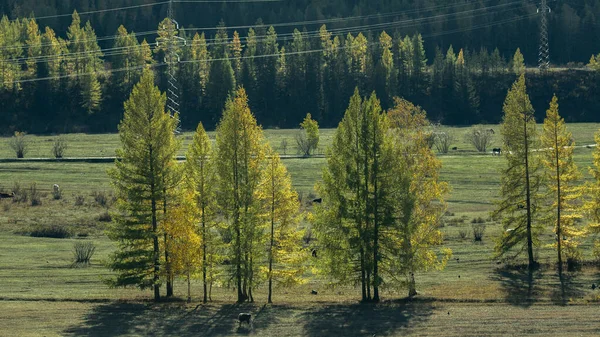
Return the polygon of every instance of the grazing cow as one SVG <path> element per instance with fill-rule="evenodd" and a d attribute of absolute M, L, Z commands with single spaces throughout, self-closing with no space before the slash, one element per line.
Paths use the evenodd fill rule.
<path fill-rule="evenodd" d="M 241 313 L 238 315 L 239 327 L 241 327 L 242 322 L 246 322 L 249 325 L 247 326 L 251 326 L 251 317 L 252 317 L 251 313 Z"/>
<path fill-rule="evenodd" d="M 456 147 L 452 147 L 453 152 L 454 151 L 457 151 L 458 149 L 458 147 L 454 146 Z"/>
<path fill-rule="evenodd" d="M 14 192 L 10 192 L 12 193 L 0 193 L 0 199 L 3 199 L 14 198 L 15 195 Z"/>
<path fill-rule="evenodd" d="M 313 295 L 317 295 L 319 293 L 315 290 L 311 290 L 311 294 Z"/>
<path fill-rule="evenodd" d="M 501 148 L 493 148 L 492 153 L 494 155 L 501 155 Z"/>
<path fill-rule="evenodd" d="M 322 203 L 322 198 L 315 198 L 317 199 L 313 199 L 312 202 L 315 203 Z"/>

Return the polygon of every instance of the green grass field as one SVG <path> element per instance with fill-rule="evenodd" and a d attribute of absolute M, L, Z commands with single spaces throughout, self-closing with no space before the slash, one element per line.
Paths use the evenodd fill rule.
<path fill-rule="evenodd" d="M 17 181 L 25 189 L 34 181 L 43 194 L 41 205 L 35 207 L 6 200 L 0 202 L 0 335 L 39 336 L 65 335 L 70 336 L 224 336 L 242 334 L 261 336 L 402 336 L 407 334 L 456 336 L 477 335 L 553 335 L 560 336 L 599 335 L 598 314 L 600 290 L 591 290 L 591 284 L 600 282 L 600 269 L 590 265 L 568 272 L 562 283 L 553 269 L 554 251 L 545 245 L 535 251 L 543 267 L 533 273 L 500 265 L 492 260 L 493 240 L 500 232 L 500 226 L 488 221 L 483 243 L 474 243 L 471 234 L 471 220 L 477 217 L 488 218 L 499 189 L 499 170 L 504 164 L 504 158 L 475 152 L 463 139 L 466 128 L 448 128 L 456 136 L 458 150 L 442 156 L 442 179 L 450 183 L 452 190 L 448 196 L 448 211 L 443 229 L 445 236 L 444 245 L 453 250 L 453 258 L 444 271 L 417 274 L 418 297 L 412 301 L 405 301 L 405 289 L 385 289 L 382 295 L 384 302 L 377 305 L 359 305 L 360 290 L 350 287 L 329 289 L 321 279 L 310 278 L 306 284 L 293 288 L 275 288 L 274 305 L 266 305 L 266 289 L 258 289 L 255 295 L 256 304 L 234 305 L 234 292 L 224 288 L 213 289 L 213 303 L 203 305 L 197 301 L 201 288 L 197 281 L 193 283 L 194 303 L 177 302 L 152 304 L 150 292 L 127 289 L 110 289 L 101 281 L 112 273 L 103 266 L 115 245 L 103 233 L 106 224 L 98 219 L 107 210 L 94 200 L 93 192 L 113 193 L 106 172 L 113 164 L 49 162 L 22 162 L 0 163 L 0 190 L 9 191 Z M 113 156 L 119 144 L 117 135 L 78 135 L 66 135 L 69 145 L 67 157 Z M 312 187 L 319 180 L 326 158 L 284 159 L 295 185 L 306 201 L 316 195 Z M 98 248 L 89 268 L 71 268 L 73 242 L 92 239 Z M 26 235 L 31 229 L 48 225 L 60 225 L 69 228 L 76 236 L 69 239 L 34 238 Z M 578 145 L 593 144 L 593 135 L 600 127 L 596 124 L 571 124 L 570 128 Z M 295 152 L 294 130 L 265 130 L 266 135 L 273 147 L 279 148 L 282 138 L 289 142 L 288 154 Z M 32 136 L 31 151 L 27 157 L 49 157 L 53 136 Z M 592 148 L 581 147 L 576 150 L 575 158 L 586 179 L 590 178 L 588 168 L 592 161 Z M 241 311 L 251 311 L 255 318 L 253 329 L 237 328 L 236 316 Z M 330 144 L 334 130 L 321 130 L 321 149 Z M 12 157 L 5 138 L 0 140 L 0 159 Z M 56 182 L 63 191 L 63 200 L 52 200 L 50 192 Z M 177 298 L 185 298 L 185 284 L 179 280 L 175 289 Z M 549 244 L 554 238 L 549 227 L 542 240 Z M 591 260 L 589 239 L 584 245 L 586 259 Z M 186 148 L 192 134 L 186 132 L 183 136 Z M 312 289 L 318 290 L 318 295 L 309 295 Z M 76 204 L 76 198 L 83 198 L 83 203 Z M 500 143 L 498 133 L 494 147 Z M 467 232 L 466 238 L 461 238 L 461 232 Z M 499 132 L 498 126 L 489 126 Z"/>

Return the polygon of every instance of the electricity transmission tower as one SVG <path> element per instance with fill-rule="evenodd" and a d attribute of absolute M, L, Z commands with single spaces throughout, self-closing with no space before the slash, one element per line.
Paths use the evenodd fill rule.
<path fill-rule="evenodd" d="M 539 56 L 538 63 L 539 69 L 543 71 L 547 71 L 549 67 L 549 58 L 550 54 L 549 50 L 548 29 L 548 23 L 547 18 L 549 12 L 550 14 L 550 9 L 547 3 L 547 0 L 541 0 L 541 5 L 538 10 L 538 14 L 540 14 L 540 35 Z"/>
<path fill-rule="evenodd" d="M 178 55 L 176 47 L 177 47 L 181 41 L 186 46 L 186 40 L 178 36 L 179 26 L 177 22 L 174 18 L 173 0 L 170 0 L 168 5 L 167 16 L 170 22 L 169 27 L 162 27 L 167 29 L 167 30 L 166 47 L 165 63 L 167 64 L 167 108 L 170 112 L 172 118 L 180 114 L 180 106 L 179 97 L 180 93 L 177 78 L 177 65 L 180 61 L 180 56 Z M 180 120 L 178 120 L 178 131 Z"/>

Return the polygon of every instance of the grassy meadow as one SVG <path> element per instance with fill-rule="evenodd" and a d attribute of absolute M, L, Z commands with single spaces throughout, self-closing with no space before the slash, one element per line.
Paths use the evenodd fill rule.
<path fill-rule="evenodd" d="M 405 299 L 406 289 L 384 289 L 381 304 L 358 304 L 360 290 L 352 287 L 326 288 L 326 280 L 309 276 L 307 283 L 294 288 L 275 288 L 273 305 L 266 305 L 266 289 L 257 289 L 254 304 L 235 305 L 235 292 L 218 286 L 213 289 L 213 302 L 206 304 L 199 302 L 201 287 L 198 281 L 192 282 L 194 302 L 185 304 L 186 288 L 182 279 L 176 283 L 175 294 L 180 300 L 157 304 L 150 301 L 152 293 L 131 289 L 110 289 L 102 281 L 112 275 L 103 265 L 115 247 L 103 232 L 107 225 L 102 216 L 110 209 L 112 191 L 106 171 L 112 164 L 67 162 L 1 161 L 15 156 L 8 147 L 9 138 L 0 138 L 0 191 L 10 191 L 16 183 L 26 189 L 34 182 L 42 194 L 40 206 L 0 199 L 0 335 L 37 336 L 227 336 L 240 334 L 262 336 L 397 336 L 410 334 L 455 336 L 478 335 L 600 335 L 597 318 L 600 290 L 591 290 L 591 284 L 600 282 L 600 268 L 586 264 L 579 270 L 569 271 L 561 281 L 554 270 L 555 252 L 548 246 L 554 238 L 549 225 L 543 238 L 545 245 L 535 250 L 542 267 L 531 274 L 527 269 L 511 268 L 492 260 L 494 241 L 501 231 L 500 225 L 487 220 L 499 189 L 499 170 L 506 164 L 503 157 L 477 153 L 463 138 L 468 128 L 444 128 L 455 135 L 458 149 L 440 157 L 443 165 L 441 178 L 452 186 L 442 229 L 445 235 L 444 245 L 452 249 L 453 257 L 445 270 L 417 274 L 418 295 L 412 302 Z M 284 159 L 306 209 L 310 210 L 310 199 L 315 198 L 314 185 L 319 180 L 326 158 Z M 117 134 L 95 135 L 74 134 L 65 136 L 69 146 L 65 157 L 111 157 L 120 144 Z M 585 178 L 590 179 L 588 168 L 592 162 L 594 133 L 600 128 L 599 124 L 570 124 L 570 128 L 579 147 L 575 151 L 575 159 Z M 72 268 L 74 242 L 93 240 L 97 247 L 90 268 Z M 295 154 L 295 130 L 265 130 L 266 138 L 278 151 L 284 138 L 288 143 L 287 154 Z M 49 158 L 54 136 L 29 136 L 31 140 L 29 158 Z M 37 238 L 27 235 L 35 228 L 53 225 L 65 226 L 74 236 L 66 239 Z M 483 239 L 479 244 L 472 240 L 472 222 L 479 218 L 487 224 Z M 253 312 L 253 328 L 238 328 L 237 313 L 246 311 Z M 324 153 L 332 138 L 334 129 L 321 130 L 320 152 Z M 59 184 L 63 192 L 62 200 L 52 200 L 52 184 Z M 585 259 L 591 262 L 590 239 L 584 243 Z M 192 133 L 183 133 L 183 155 L 191 139 Z M 490 125 L 496 132 L 494 147 L 500 147 L 499 126 Z M 98 202 L 98 195 L 104 195 L 109 203 Z M 312 289 L 318 290 L 318 295 L 310 295 Z"/>

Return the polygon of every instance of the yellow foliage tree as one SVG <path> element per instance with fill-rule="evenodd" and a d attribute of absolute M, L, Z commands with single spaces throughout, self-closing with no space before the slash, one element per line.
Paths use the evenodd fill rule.
<path fill-rule="evenodd" d="M 299 207 L 298 196 L 292 187 L 290 175 L 280 159 L 278 154 L 269 147 L 267 151 L 267 160 L 261 183 L 258 189 L 258 197 L 262 200 L 267 221 L 270 228 L 270 239 L 268 245 L 268 267 L 262 268 L 268 278 L 268 303 L 272 303 L 272 284 L 274 279 L 284 285 L 300 283 L 305 270 L 302 263 L 307 251 L 301 247 L 302 231 L 298 229 L 298 220 Z"/>
<path fill-rule="evenodd" d="M 587 185 L 587 190 L 589 197 L 589 201 L 585 203 L 584 208 L 590 219 L 588 227 L 589 232 L 596 234 L 600 233 L 600 146 L 597 145 L 593 154 L 593 166 L 590 170 L 590 172 L 593 177 L 593 181 Z M 594 243 L 594 254 L 596 258 L 600 258 L 600 239 L 596 239 Z M 596 144 L 600 144 L 600 130 L 595 136 L 595 140 Z"/>
<path fill-rule="evenodd" d="M 407 101 L 396 98 L 394 108 L 388 112 L 396 139 L 395 153 L 398 163 L 394 168 L 395 172 L 390 176 L 394 177 L 395 194 L 394 199 L 399 201 L 394 213 L 396 225 L 390 234 L 400 243 L 392 252 L 399 257 L 388 266 L 406 278 L 406 282 L 400 282 L 408 287 L 408 297 L 417 295 L 416 289 L 415 272 L 433 269 L 442 270 L 453 253 L 447 248 L 436 251 L 432 248 L 442 244 L 443 236 L 438 226 L 442 215 L 446 208 L 444 197 L 449 191 L 448 183 L 440 181 L 441 163 L 429 146 L 426 128 L 429 124 L 424 111 Z"/>
<path fill-rule="evenodd" d="M 559 272 L 562 273 L 563 251 L 568 261 L 580 259 L 580 254 L 577 249 L 579 244 L 578 239 L 585 234 L 583 230 L 577 227 L 577 220 L 582 218 L 579 200 L 582 196 L 582 188 L 576 184 L 582 178 L 573 160 L 574 144 L 571 133 L 567 130 L 564 119 L 560 117 L 558 110 L 558 98 L 554 96 L 547 111 L 541 138 L 542 146 L 544 150 L 543 161 L 545 168 L 546 182 L 552 203 L 549 210 L 549 216 L 555 227 L 556 241 L 555 246 L 557 250 Z"/>
<path fill-rule="evenodd" d="M 172 209 L 162 223 L 162 230 L 169 240 L 165 241 L 165 250 L 169 252 L 170 273 L 175 276 L 182 275 L 186 277 L 188 290 L 188 302 L 191 302 L 191 286 L 190 281 L 193 274 L 197 272 L 202 260 L 202 243 L 196 227 L 198 220 L 196 208 L 196 200 L 194 191 L 180 190 L 176 207 Z"/>

